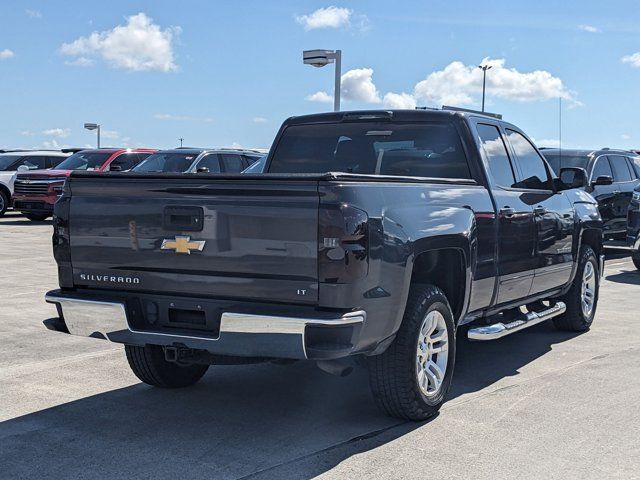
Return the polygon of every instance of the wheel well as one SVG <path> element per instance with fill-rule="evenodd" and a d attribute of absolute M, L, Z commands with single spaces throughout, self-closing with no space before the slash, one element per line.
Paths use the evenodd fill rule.
<path fill-rule="evenodd" d="M 599 230 L 595 229 L 588 229 L 583 232 L 582 237 L 582 244 L 589 245 L 593 250 L 597 257 L 602 253 L 602 234 Z"/>
<path fill-rule="evenodd" d="M 411 280 L 411 285 L 420 284 L 431 284 L 440 288 L 444 293 L 448 300 L 454 315 L 455 319 L 459 318 L 464 304 L 465 284 L 465 265 L 463 253 L 457 249 L 439 249 L 424 252 L 418 255 L 414 262 Z"/>
<path fill-rule="evenodd" d="M 2 184 L 0 184 L 0 191 L 1 191 L 6 194 L 6 195 L 10 202 L 12 196 L 10 191 L 8 187 L 6 185 Z"/>

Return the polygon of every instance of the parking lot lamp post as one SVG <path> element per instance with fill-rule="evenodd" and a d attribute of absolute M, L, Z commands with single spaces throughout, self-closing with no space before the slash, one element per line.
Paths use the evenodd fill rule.
<path fill-rule="evenodd" d="M 97 147 L 99 150 L 100 146 L 100 125 L 95 123 L 84 123 L 84 128 L 91 131 L 92 130 L 97 130 Z"/>
<path fill-rule="evenodd" d="M 485 101 L 486 81 L 486 74 L 487 70 L 492 68 L 492 66 L 488 65 L 480 65 L 477 67 L 483 70 L 483 79 L 482 100 L 482 112 L 486 111 L 485 110 Z"/>
<path fill-rule="evenodd" d="M 341 50 L 327 50 L 318 49 L 303 51 L 303 63 L 311 65 L 318 68 L 325 66 L 331 63 L 335 63 L 334 99 L 334 111 L 339 111 L 340 109 L 341 68 Z"/>

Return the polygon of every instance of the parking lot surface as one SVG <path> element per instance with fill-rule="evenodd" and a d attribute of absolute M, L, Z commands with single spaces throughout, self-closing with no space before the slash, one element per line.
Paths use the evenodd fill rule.
<path fill-rule="evenodd" d="M 2 300 L 0 326 L 0 478 L 266 478 L 423 478 L 536 478 L 640 478 L 640 275 L 625 255 L 609 255 L 593 330 L 581 335 L 558 332 L 546 323 L 494 342 L 472 344 L 459 335 L 458 361 L 449 400 L 436 418 L 424 423 L 408 423 L 389 418 L 377 411 L 370 395 L 364 370 L 345 378 L 332 377 L 309 364 L 212 367 L 199 385 L 183 390 L 159 390 L 140 383 L 129 370 L 121 345 L 51 332 L 42 327 L 42 320 L 55 315 L 54 307 L 43 302 L 44 292 L 57 286 L 56 270 L 50 247 L 51 222 L 30 222 L 12 212 L 0 220 L 0 263 Z"/>

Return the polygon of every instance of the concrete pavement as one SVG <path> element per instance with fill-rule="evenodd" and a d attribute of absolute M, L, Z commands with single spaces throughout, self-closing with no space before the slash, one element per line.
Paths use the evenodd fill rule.
<path fill-rule="evenodd" d="M 168 392 L 140 384 L 129 370 L 121 346 L 93 339 L 74 337 L 45 330 L 40 321 L 55 315 L 55 309 L 43 301 L 44 292 L 56 286 L 56 272 L 50 249 L 51 223 L 34 223 L 12 213 L 0 220 L 0 298 L 0 478 L 287 478 L 461 478 L 582 478 L 640 478 L 640 276 L 627 257 L 616 256 L 609 259 L 593 330 L 581 335 L 557 332 L 548 323 L 491 343 L 469 343 L 461 337 L 453 390 L 439 416 L 421 425 L 388 418 L 377 411 L 370 396 L 365 372 L 358 371 L 346 378 L 331 377 L 309 364 L 212 367 L 200 383 L 189 389 Z"/>

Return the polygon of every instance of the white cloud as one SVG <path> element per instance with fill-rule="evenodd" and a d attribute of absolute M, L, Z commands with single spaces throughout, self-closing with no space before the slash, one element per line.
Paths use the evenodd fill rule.
<path fill-rule="evenodd" d="M 8 49 L 2 49 L 4 50 L 0 50 L 0 60 L 10 59 L 11 58 L 15 56 L 15 54 L 12 50 Z"/>
<path fill-rule="evenodd" d="M 348 101 L 355 101 L 367 103 L 381 103 L 380 95 L 372 79 L 373 73 L 373 69 L 369 68 L 351 69 L 341 76 L 341 99 Z M 307 100 L 322 103 L 329 103 L 333 102 L 333 96 L 323 91 L 319 91 L 304 98 Z"/>
<path fill-rule="evenodd" d="M 66 128 L 50 128 L 52 129 L 47 129 L 42 132 L 43 135 L 61 138 L 65 138 L 69 136 L 70 132 L 70 129 Z"/>
<path fill-rule="evenodd" d="M 620 139 L 627 140 L 631 139 L 631 136 L 628 134 L 622 134 Z"/>
<path fill-rule="evenodd" d="M 92 66 L 96 63 L 95 62 L 94 60 L 86 57 L 79 57 L 73 60 L 65 61 L 65 65 L 73 66 L 86 67 Z"/>
<path fill-rule="evenodd" d="M 323 103 L 332 103 L 333 101 L 333 96 L 323 91 L 319 91 L 305 97 L 305 100 L 314 102 Z"/>
<path fill-rule="evenodd" d="M 341 94 L 344 99 L 369 103 L 381 103 L 380 95 L 372 79 L 373 69 L 369 68 L 352 69 L 341 76 Z"/>
<path fill-rule="evenodd" d="M 25 14 L 29 17 L 35 19 L 43 18 L 42 17 L 41 11 L 29 9 L 25 9 Z"/>
<path fill-rule="evenodd" d="M 600 29 L 594 26 L 585 24 L 580 24 L 577 28 L 582 31 L 590 33 L 600 33 L 601 31 Z"/>
<path fill-rule="evenodd" d="M 182 121 L 201 122 L 210 123 L 214 121 L 214 119 L 210 117 L 197 117 L 186 115 L 178 115 L 163 113 L 158 113 L 154 115 L 154 118 L 158 120 L 169 121 Z"/>
<path fill-rule="evenodd" d="M 348 27 L 350 24 L 350 19 L 353 13 L 353 11 L 347 8 L 343 8 L 332 6 L 324 8 L 320 8 L 307 15 L 296 16 L 296 21 L 303 26 L 305 30 L 309 31 L 314 29 L 333 28 Z"/>
<path fill-rule="evenodd" d="M 107 130 L 105 130 L 101 129 L 100 134 L 101 138 L 108 139 L 118 139 L 120 135 L 117 131 Z"/>
<path fill-rule="evenodd" d="M 561 98 L 567 100 L 574 106 L 580 104 L 575 98 L 574 94 L 565 87 L 561 79 L 544 70 L 537 70 L 530 72 L 520 72 L 514 68 L 505 67 L 506 59 L 494 59 L 484 58 L 481 63 L 491 65 L 491 69 L 487 71 L 487 79 L 486 88 L 487 96 L 493 96 L 510 100 L 524 102 L 540 101 Z M 476 103 L 482 92 L 482 71 L 475 65 L 465 65 L 459 61 L 453 61 L 442 70 L 433 72 L 415 86 L 414 95 L 418 101 L 438 104 L 469 105 Z"/>
<path fill-rule="evenodd" d="M 623 63 L 627 63 L 631 64 L 631 66 L 635 67 L 640 68 L 640 52 L 636 52 L 636 53 L 629 55 L 623 57 L 622 60 Z"/>
<path fill-rule="evenodd" d="M 53 150 L 58 150 L 62 148 L 62 147 L 55 139 L 51 139 L 53 140 L 43 142 L 43 148 Z"/>
<path fill-rule="evenodd" d="M 19 133 L 23 136 L 31 136 L 35 135 L 34 132 L 33 132 L 29 130 L 24 130 Z"/>
<path fill-rule="evenodd" d="M 388 92 L 390 93 L 385 94 L 383 100 L 383 107 L 391 109 L 415 109 L 416 105 L 416 100 L 413 95 L 404 92 L 397 94 L 399 93 Z"/>
<path fill-rule="evenodd" d="M 543 147 L 552 148 L 558 148 L 560 147 L 560 143 L 558 139 L 542 139 L 538 140 L 534 138 L 532 138 L 533 141 L 535 145 L 539 148 Z"/>
<path fill-rule="evenodd" d="M 253 120 L 254 123 L 266 123 L 269 121 L 266 118 L 262 117 L 254 117 Z"/>
<path fill-rule="evenodd" d="M 85 37 L 81 37 L 70 43 L 64 43 L 60 50 L 63 55 L 87 59 L 92 56 L 100 57 L 112 67 L 133 71 L 146 71 L 153 70 L 168 72 L 176 70 L 173 48 L 173 40 L 180 32 L 180 27 L 169 27 L 163 30 L 158 25 L 154 24 L 152 19 L 142 12 L 128 17 L 126 25 L 119 25 L 110 30 L 101 32 L 94 32 Z"/>

